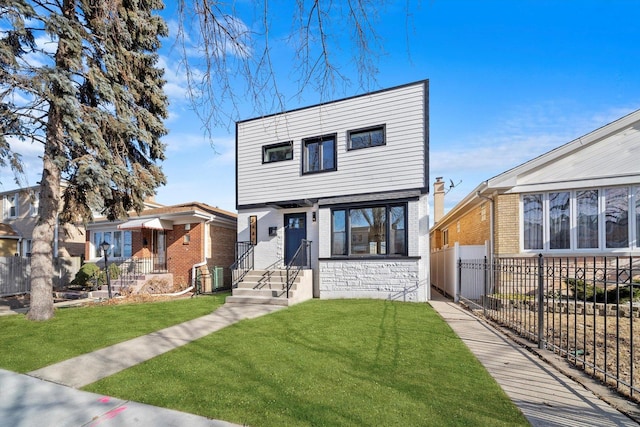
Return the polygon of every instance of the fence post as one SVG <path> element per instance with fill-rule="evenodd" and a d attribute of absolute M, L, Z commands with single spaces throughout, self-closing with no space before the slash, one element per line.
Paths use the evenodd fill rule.
<path fill-rule="evenodd" d="M 538 262 L 538 348 L 543 350 L 544 346 L 543 342 L 544 314 L 544 282 L 543 259 L 543 255 L 539 253 Z"/>
<path fill-rule="evenodd" d="M 458 268 L 458 270 L 456 288 L 454 299 L 454 302 L 459 302 L 460 295 L 461 293 L 462 273 L 462 260 L 460 257 L 457 264 Z"/>
<path fill-rule="evenodd" d="M 486 307 L 487 303 L 488 287 L 488 260 L 486 255 L 484 256 L 483 281 L 483 289 L 484 287 L 483 296 L 483 315 L 486 319 Z"/>

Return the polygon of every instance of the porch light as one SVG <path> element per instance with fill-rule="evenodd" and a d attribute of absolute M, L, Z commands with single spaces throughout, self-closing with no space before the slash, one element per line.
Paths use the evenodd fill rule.
<path fill-rule="evenodd" d="M 111 299 L 112 297 L 111 286 L 108 265 L 108 258 L 107 253 L 110 247 L 110 243 L 104 241 L 100 244 L 100 248 L 102 249 L 104 255 L 105 261 L 105 271 L 108 290 L 108 298 Z"/>

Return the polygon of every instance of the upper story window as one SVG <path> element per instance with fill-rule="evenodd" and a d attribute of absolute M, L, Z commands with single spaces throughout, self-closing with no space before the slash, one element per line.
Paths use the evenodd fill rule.
<path fill-rule="evenodd" d="M 406 223 L 406 203 L 396 205 L 389 205 L 343 208 L 332 210 L 332 256 L 377 256 L 390 255 L 401 256 L 407 254 Z"/>
<path fill-rule="evenodd" d="M 306 139 L 302 140 L 303 146 L 303 174 L 319 172 L 332 171 L 337 170 L 336 161 L 336 134 Z"/>
<path fill-rule="evenodd" d="M 348 134 L 348 149 L 350 150 L 384 145 L 386 144 L 385 125 L 375 127 L 349 131 Z"/>
<path fill-rule="evenodd" d="M 534 194 L 526 194 L 522 196 L 523 250 L 604 250 L 627 249 L 640 250 L 640 186 L 628 187 L 595 188 L 572 191 L 564 191 Z"/>
<path fill-rule="evenodd" d="M 292 141 L 288 141 L 290 142 L 281 143 L 265 146 L 263 146 L 263 163 L 268 163 L 281 161 L 285 160 L 289 160 L 293 159 L 293 145 Z"/>
<path fill-rule="evenodd" d="M 19 193 L 15 193 L 13 194 L 4 196 L 4 218 L 15 218 L 19 216 Z"/>
<path fill-rule="evenodd" d="M 34 217 L 38 215 L 39 203 L 39 192 L 35 192 L 30 195 L 30 208 L 29 213 L 31 217 Z"/>

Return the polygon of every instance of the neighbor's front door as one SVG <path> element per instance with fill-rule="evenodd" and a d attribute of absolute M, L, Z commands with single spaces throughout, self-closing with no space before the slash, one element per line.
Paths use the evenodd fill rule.
<path fill-rule="evenodd" d="M 288 264 L 294 256 L 302 240 L 306 239 L 306 213 L 284 214 L 285 234 L 285 263 Z M 305 261 L 303 255 L 297 264 L 304 265 Z"/>

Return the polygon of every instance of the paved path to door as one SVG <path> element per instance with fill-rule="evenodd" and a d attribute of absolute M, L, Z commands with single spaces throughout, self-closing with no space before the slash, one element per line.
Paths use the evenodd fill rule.
<path fill-rule="evenodd" d="M 138 364 L 214 332 L 241 320 L 258 317 L 283 308 L 283 306 L 256 304 L 237 305 L 233 304 L 225 304 L 212 313 L 162 330 L 57 363 L 28 373 L 31 376 L 70 387 L 79 388 Z"/>
<path fill-rule="evenodd" d="M 468 347 L 534 427 L 551 426 L 639 426 L 636 422 L 597 397 L 593 392 L 563 374 L 531 352 L 478 318 L 468 311 L 439 294 L 432 289 L 432 299 L 430 303 Z"/>

